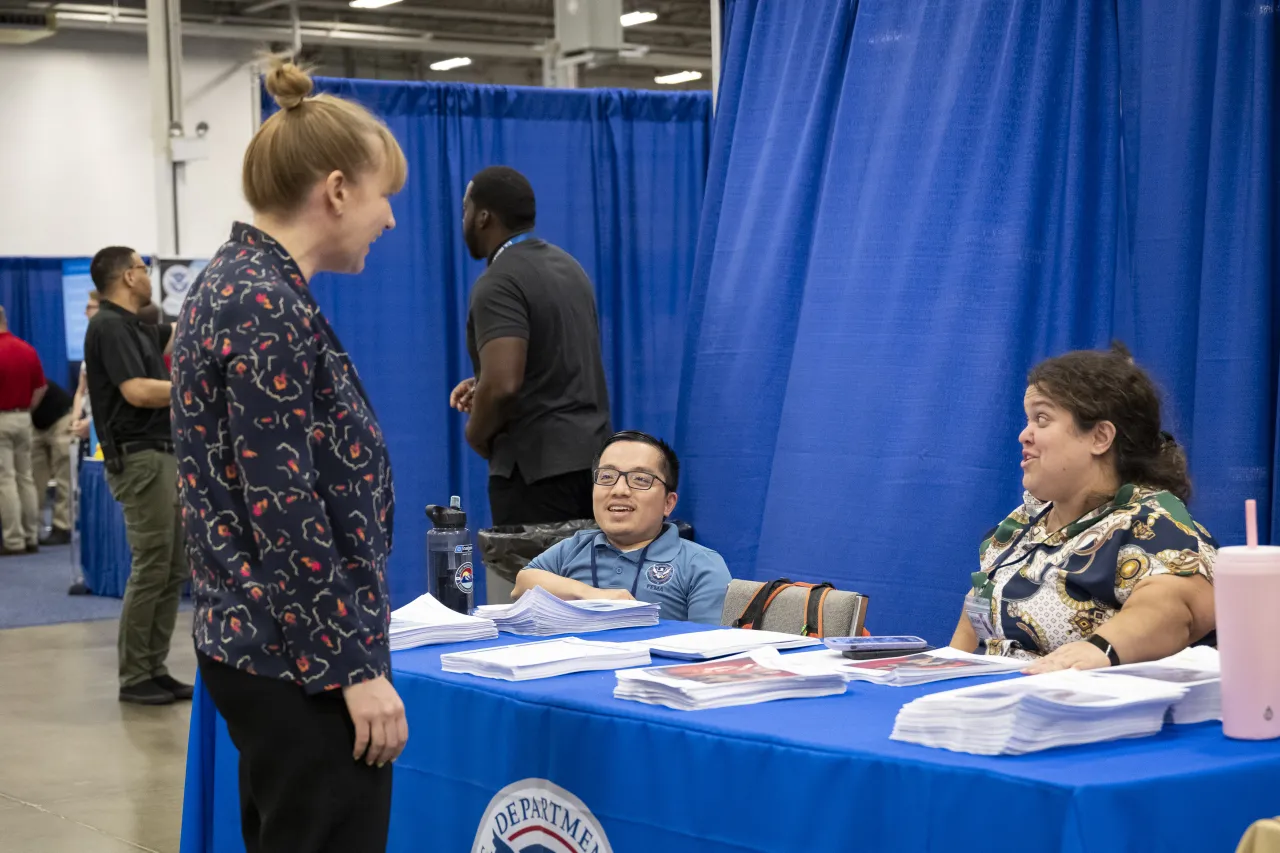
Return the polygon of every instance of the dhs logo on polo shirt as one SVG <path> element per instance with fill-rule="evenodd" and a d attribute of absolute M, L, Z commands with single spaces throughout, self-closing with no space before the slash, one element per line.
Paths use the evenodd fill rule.
<path fill-rule="evenodd" d="M 660 587 L 670 581 L 674 574 L 674 567 L 670 564 L 663 563 L 650 566 L 647 572 L 647 578 L 649 583 Z"/>
<path fill-rule="evenodd" d="M 613 853 L 602 827 L 585 805 L 574 795 L 545 779 L 531 778 L 507 786 L 492 799 L 480 823 L 472 848 L 472 853 Z"/>

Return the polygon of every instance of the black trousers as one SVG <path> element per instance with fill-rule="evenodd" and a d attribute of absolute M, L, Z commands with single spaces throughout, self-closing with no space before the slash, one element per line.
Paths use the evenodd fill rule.
<path fill-rule="evenodd" d="M 239 775 L 242 831 L 247 853 L 385 853 L 389 826 L 392 782 L 392 765 L 377 770 L 353 759 L 354 728 L 340 690 L 309 696 L 297 685 L 240 671 L 198 654 L 201 678 L 228 726 L 229 734 L 240 753 Z"/>
<path fill-rule="evenodd" d="M 510 477 L 489 477 L 489 497 L 494 526 L 558 522 L 593 518 L 591 470 L 576 471 L 540 480 L 533 483 L 526 483 L 516 469 Z"/>

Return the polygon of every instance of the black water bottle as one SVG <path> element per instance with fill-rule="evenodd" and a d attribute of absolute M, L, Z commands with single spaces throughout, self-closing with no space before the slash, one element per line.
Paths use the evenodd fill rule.
<path fill-rule="evenodd" d="M 469 614 L 473 608 L 474 573 L 470 535 L 466 527 L 466 513 L 461 509 L 459 496 L 452 496 L 449 508 L 431 504 L 426 507 L 426 515 L 434 526 L 427 534 L 428 591 L 441 603 L 458 613 Z"/>

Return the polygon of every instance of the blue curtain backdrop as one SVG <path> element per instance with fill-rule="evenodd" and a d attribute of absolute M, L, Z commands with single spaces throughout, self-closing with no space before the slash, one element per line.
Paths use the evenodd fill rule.
<path fill-rule="evenodd" d="M 689 314 L 678 436 L 684 455 L 686 513 L 739 577 L 821 579 L 871 594 L 870 628 L 949 639 L 982 535 L 1020 501 L 1017 437 L 1026 371 L 1043 357 L 1124 337 L 1166 390 L 1172 428 L 1189 448 L 1200 495 L 1193 510 L 1226 543 L 1242 539 L 1242 501 L 1257 496 L 1269 517 L 1276 450 L 1275 243 L 1274 10 L 1268 5 L 1226 1 L 1157 10 L 1135 0 L 1076 3 L 812 0 L 803 4 L 732 0 L 726 4 L 724 67 Z"/>
<path fill-rule="evenodd" d="M 33 346 L 40 357 L 46 377 L 74 392 L 75 386 L 66 387 L 69 380 L 69 366 L 67 358 L 62 290 L 62 260 L 58 258 L 11 258 L 0 258 L 0 305 L 5 308 L 10 331 Z"/>
<path fill-rule="evenodd" d="M 596 285 L 614 425 L 671 436 L 674 432 L 685 318 L 710 140 L 710 96 L 705 93 L 657 93 L 607 90 L 577 91 L 319 79 L 316 89 L 360 101 L 384 119 L 401 143 L 409 161 L 409 185 L 392 201 L 398 227 L 375 244 L 361 276 L 318 276 L 313 289 L 357 365 L 388 439 L 396 476 L 397 514 L 390 583 L 396 604 L 425 590 L 423 506 L 461 494 L 472 531 L 489 525 L 486 465 L 464 443 L 464 417 L 447 407 L 449 390 L 472 372 L 464 343 L 468 292 L 484 266 L 468 257 L 461 235 L 462 200 L 469 177 L 487 165 L 510 165 L 528 176 L 538 197 L 538 234 L 576 256 Z"/>

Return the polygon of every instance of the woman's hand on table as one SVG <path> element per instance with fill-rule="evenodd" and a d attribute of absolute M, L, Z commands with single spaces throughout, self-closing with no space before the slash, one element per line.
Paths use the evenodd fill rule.
<path fill-rule="evenodd" d="M 1022 671 L 1026 674 L 1031 675 L 1069 669 L 1086 670 L 1110 666 L 1110 661 L 1106 653 L 1090 642 L 1079 641 L 1066 644 L 1038 660 Z"/>

